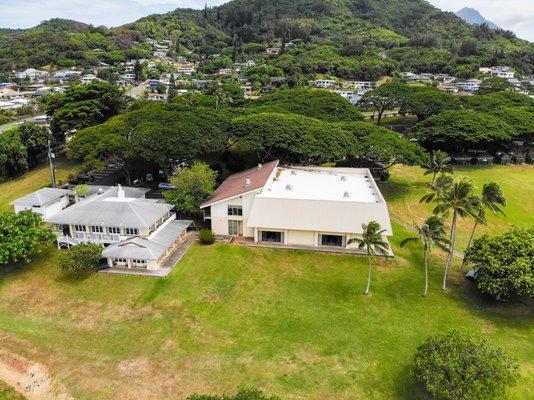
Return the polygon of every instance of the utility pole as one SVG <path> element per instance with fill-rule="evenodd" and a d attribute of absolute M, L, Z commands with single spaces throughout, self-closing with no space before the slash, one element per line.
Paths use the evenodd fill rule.
<path fill-rule="evenodd" d="M 51 142 L 52 141 L 48 140 L 48 159 L 50 170 L 51 179 L 52 183 L 52 188 L 56 188 L 56 182 L 55 171 L 53 165 L 53 160 L 55 157 L 51 150 Z"/>

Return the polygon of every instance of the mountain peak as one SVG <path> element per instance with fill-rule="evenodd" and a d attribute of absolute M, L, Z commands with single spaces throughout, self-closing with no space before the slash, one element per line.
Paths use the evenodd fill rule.
<path fill-rule="evenodd" d="M 455 14 L 466 22 L 473 25 L 480 25 L 485 24 L 491 29 L 501 29 L 497 25 L 483 17 L 478 10 L 468 7 L 464 7 Z"/>

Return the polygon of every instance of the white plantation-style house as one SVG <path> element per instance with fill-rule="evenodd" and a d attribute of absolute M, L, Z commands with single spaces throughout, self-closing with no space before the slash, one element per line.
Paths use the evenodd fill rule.
<path fill-rule="evenodd" d="M 231 176 L 200 206 L 205 211 L 205 218 L 211 221 L 212 230 L 218 235 L 243 236 L 257 243 L 264 243 L 327 249 L 352 248 L 355 244 L 348 244 L 349 239 L 362 235 L 362 224 L 375 220 L 385 229 L 385 235 L 390 237 L 393 233 L 386 203 L 368 169 L 334 168 L 281 167 L 277 160 Z"/>
<path fill-rule="evenodd" d="M 30 210 L 42 214 L 44 221 L 53 227 L 57 234 L 58 247 L 68 247 L 83 243 L 97 243 L 105 247 L 102 257 L 107 259 L 109 267 L 140 268 L 151 270 L 158 270 L 168 257 L 183 240 L 192 221 L 177 221 L 171 211 L 173 206 L 157 200 L 144 198 L 149 189 L 123 187 L 119 186 L 115 187 L 91 187 L 91 192 L 84 198 L 76 197 L 72 191 L 60 189 L 45 188 L 12 202 L 16 212 Z"/>

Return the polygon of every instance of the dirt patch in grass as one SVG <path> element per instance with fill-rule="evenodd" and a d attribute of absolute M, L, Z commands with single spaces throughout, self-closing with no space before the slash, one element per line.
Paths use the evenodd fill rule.
<path fill-rule="evenodd" d="M 147 358 L 140 358 L 136 359 L 124 360 L 118 363 L 117 370 L 121 377 L 138 377 L 147 373 L 149 369 L 149 364 Z"/>
<path fill-rule="evenodd" d="M 59 390 L 55 386 L 47 371 L 42 365 L 32 362 L 21 356 L 4 351 L 0 351 L 0 379 L 12 386 L 20 393 L 27 397 L 30 400 L 68 400 L 73 399 L 63 390 Z"/>

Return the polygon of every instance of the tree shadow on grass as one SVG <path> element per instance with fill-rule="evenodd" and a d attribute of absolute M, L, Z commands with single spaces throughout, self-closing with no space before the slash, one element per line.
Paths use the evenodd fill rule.
<path fill-rule="evenodd" d="M 97 271 L 91 270 L 93 271 L 89 271 L 77 273 L 73 273 L 65 271 L 61 271 L 57 276 L 55 280 L 59 283 L 74 285 L 82 284 Z"/>
<path fill-rule="evenodd" d="M 428 188 L 427 182 L 402 182 L 389 180 L 385 182 L 378 182 L 378 186 L 381 192 L 388 201 L 390 201 L 393 199 L 401 199 L 405 197 L 414 192 L 414 189 L 419 191 L 423 194 Z"/>
<path fill-rule="evenodd" d="M 499 324 L 508 324 L 513 325 L 518 322 L 526 322 L 534 320 L 534 300 L 526 298 L 517 297 L 505 302 L 496 300 L 491 297 L 480 292 L 476 287 L 475 283 L 466 279 L 463 273 L 458 268 L 452 273 L 449 283 L 449 288 L 457 293 L 453 300 L 461 303 L 472 312 L 491 318 L 499 318 Z"/>

